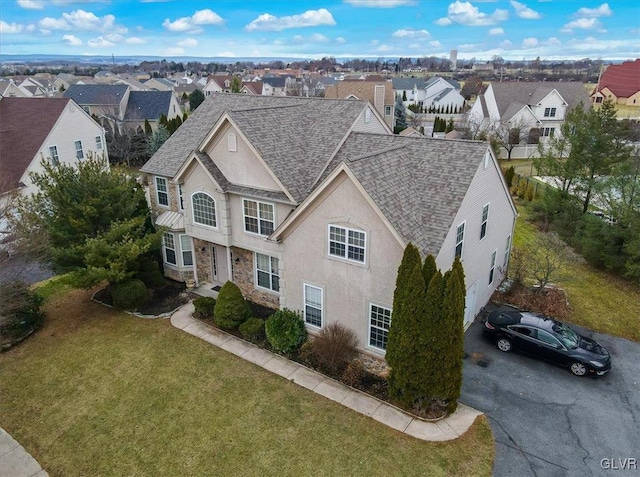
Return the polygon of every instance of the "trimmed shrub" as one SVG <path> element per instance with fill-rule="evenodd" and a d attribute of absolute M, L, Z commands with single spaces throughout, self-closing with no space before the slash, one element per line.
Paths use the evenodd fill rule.
<path fill-rule="evenodd" d="M 212 318 L 214 315 L 214 309 L 216 304 L 216 300 L 211 297 L 198 297 L 193 302 L 195 309 L 195 315 L 200 318 Z"/>
<path fill-rule="evenodd" d="M 112 285 L 111 288 L 113 303 L 114 307 L 127 310 L 135 309 L 146 303 L 149 297 L 149 293 L 145 283 L 138 279 L 131 279 Z"/>
<path fill-rule="evenodd" d="M 262 319 L 253 317 L 249 319 L 243 323 L 239 325 L 239 330 L 243 337 L 249 341 L 254 343 L 258 343 L 263 341 L 265 337 L 265 323 Z"/>
<path fill-rule="evenodd" d="M 363 364 L 357 360 L 349 362 L 342 374 L 341 379 L 342 382 L 347 385 L 355 388 L 359 388 L 361 386 L 365 376 L 365 370 Z"/>
<path fill-rule="evenodd" d="M 298 349 L 306 339 L 307 335 L 305 326 L 300 312 L 293 311 L 285 308 L 277 311 L 266 320 L 265 327 L 266 337 L 272 347 L 276 350 L 285 353 L 290 353 Z"/>
<path fill-rule="evenodd" d="M 166 281 L 164 277 L 157 261 L 148 259 L 143 261 L 141 265 L 141 269 L 135 276 L 135 278 L 142 280 L 145 285 L 150 288 L 158 288 L 166 284 Z"/>
<path fill-rule="evenodd" d="M 314 341 L 308 340 L 302 344 L 298 353 L 298 357 L 302 363 L 315 369 L 318 365 L 315 354 L 314 349 Z"/>
<path fill-rule="evenodd" d="M 334 322 L 323 328 L 315 338 L 313 347 L 315 356 L 319 367 L 327 373 L 334 376 L 338 376 L 342 374 L 349 363 L 356 355 L 357 338 L 354 332 L 341 324 Z"/>
<path fill-rule="evenodd" d="M 214 321 L 216 325 L 223 329 L 235 329 L 242 323 L 248 319 L 251 315 L 251 311 L 249 305 L 244 298 L 238 286 L 228 280 L 222 287 L 219 293 L 214 310 Z"/>
<path fill-rule="evenodd" d="M 514 166 L 511 166 L 504 171 L 504 175 L 505 181 L 508 187 L 511 188 L 513 183 L 513 179 L 515 175 L 515 170 Z"/>
<path fill-rule="evenodd" d="M 17 281 L 4 284 L 0 287 L 0 349 L 8 348 L 41 327 L 44 322 L 44 314 L 39 310 L 42 303 L 42 297 L 31 291 L 28 285 L 22 282 Z"/>

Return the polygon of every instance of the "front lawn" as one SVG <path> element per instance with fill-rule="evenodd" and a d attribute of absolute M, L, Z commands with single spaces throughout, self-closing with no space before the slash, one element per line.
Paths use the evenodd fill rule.
<path fill-rule="evenodd" d="M 482 416 L 462 438 L 446 443 L 430 443 L 408 437 L 172 327 L 168 320 L 144 320 L 92 303 L 87 292 L 77 290 L 56 292 L 50 284 L 46 306 L 48 321 L 41 331 L 16 348 L 0 356 L 0 424 L 31 452 L 51 476 L 100 475 L 126 476 L 229 475 L 255 476 L 282 475 L 448 475 L 491 475 L 494 448 L 488 421 Z"/>
<path fill-rule="evenodd" d="M 640 287 L 603 271 L 595 269 L 582 260 L 567 261 L 563 264 L 562 279 L 553 281 L 566 291 L 572 309 L 571 322 L 601 332 L 627 338 L 636 341 L 640 341 Z M 529 216 L 527 203 L 520 201 L 518 205 L 519 216 L 516 223 L 516 231 L 514 237 L 514 246 L 525 248 L 530 246 L 536 234 L 542 233 L 527 220 Z M 567 255 L 572 251 L 567 246 Z"/>

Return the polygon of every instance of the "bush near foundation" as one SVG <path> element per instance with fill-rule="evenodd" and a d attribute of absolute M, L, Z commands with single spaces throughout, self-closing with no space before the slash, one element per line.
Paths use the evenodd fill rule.
<path fill-rule="evenodd" d="M 266 320 L 265 327 L 266 337 L 270 344 L 274 349 L 283 353 L 290 353 L 297 350 L 307 338 L 304 322 L 300 313 L 285 308 L 277 311 Z"/>

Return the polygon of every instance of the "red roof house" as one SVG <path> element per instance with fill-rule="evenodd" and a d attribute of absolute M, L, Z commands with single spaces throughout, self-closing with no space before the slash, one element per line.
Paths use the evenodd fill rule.
<path fill-rule="evenodd" d="M 608 66 L 602 75 L 596 88 L 591 95 L 593 102 L 597 104 L 602 103 L 605 99 L 609 99 L 619 104 L 635 106 L 640 106 L 640 58 L 633 61 L 626 61 L 621 64 Z"/>

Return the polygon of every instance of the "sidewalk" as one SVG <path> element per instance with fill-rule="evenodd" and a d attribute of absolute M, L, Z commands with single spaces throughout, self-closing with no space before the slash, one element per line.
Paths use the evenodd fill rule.
<path fill-rule="evenodd" d="M 47 472 L 43 470 L 38 462 L 16 441 L 3 429 L 0 426 L 0 476 L 5 477 L 48 477 Z"/>
<path fill-rule="evenodd" d="M 483 413 L 460 403 L 455 413 L 437 422 L 427 422 L 414 417 L 385 402 L 342 384 L 335 380 L 295 362 L 286 359 L 201 322 L 191 316 L 194 310 L 193 303 L 182 307 L 172 315 L 171 322 L 173 326 L 223 349 L 294 382 L 299 385 L 373 419 L 396 430 L 425 441 L 445 441 L 454 439 L 464 434 L 474 422 L 476 417 Z"/>

